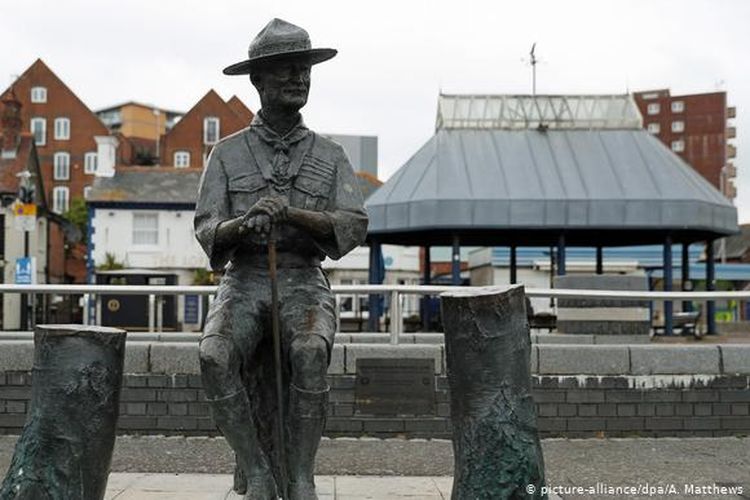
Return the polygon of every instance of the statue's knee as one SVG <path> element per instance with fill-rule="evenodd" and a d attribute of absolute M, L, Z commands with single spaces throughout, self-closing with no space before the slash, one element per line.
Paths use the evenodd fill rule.
<path fill-rule="evenodd" d="M 231 356 L 231 344 L 228 339 L 221 337 L 216 336 L 204 338 L 200 343 L 199 348 L 199 357 L 202 372 L 206 372 L 225 371 L 229 365 Z"/>
<path fill-rule="evenodd" d="M 313 376 L 324 377 L 327 370 L 328 358 L 327 346 L 324 339 L 316 335 L 308 335 L 310 336 L 296 338 L 292 343 L 290 353 L 290 358 L 293 373 L 308 376 Z"/>

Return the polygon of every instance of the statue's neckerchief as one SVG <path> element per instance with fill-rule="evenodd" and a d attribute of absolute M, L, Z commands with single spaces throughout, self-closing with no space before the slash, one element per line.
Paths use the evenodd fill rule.
<path fill-rule="evenodd" d="M 274 151 L 271 163 L 272 167 L 269 181 L 272 185 L 273 190 L 280 194 L 285 194 L 290 190 L 295 173 L 291 167 L 291 161 L 289 153 L 290 147 L 307 137 L 309 132 L 302 119 L 301 115 L 298 121 L 287 133 L 282 136 L 272 129 L 265 121 L 262 116 L 262 112 L 260 111 L 254 117 L 251 125 L 261 140 L 272 147 Z"/>

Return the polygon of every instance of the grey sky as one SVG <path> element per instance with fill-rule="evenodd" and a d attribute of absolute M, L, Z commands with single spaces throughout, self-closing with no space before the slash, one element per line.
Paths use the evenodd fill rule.
<path fill-rule="evenodd" d="M 675 94 L 727 90 L 730 104 L 737 106 L 737 127 L 738 205 L 741 222 L 750 222 L 750 175 L 743 164 L 750 131 L 750 65 L 744 62 L 750 39 L 750 3 L 745 0 L 525 1 L 302 1 L 166 0 L 88 1 L 23 0 L 4 5 L 0 45 L 5 48 L 0 67 L 5 85 L 40 56 L 93 109 L 132 99 L 185 111 L 212 87 L 225 99 L 235 93 L 255 111 L 259 102 L 247 78 L 223 76 L 220 69 L 245 57 L 248 42 L 273 17 L 280 17 L 308 29 L 314 46 L 339 48 L 339 57 L 315 67 L 310 101 L 304 112 L 307 125 L 320 132 L 379 135 L 381 178 L 386 179 L 433 134 L 438 90 L 453 93 L 530 93 L 530 69 L 524 62 L 532 42 L 537 42 L 539 93 L 611 93 L 669 87 Z"/>

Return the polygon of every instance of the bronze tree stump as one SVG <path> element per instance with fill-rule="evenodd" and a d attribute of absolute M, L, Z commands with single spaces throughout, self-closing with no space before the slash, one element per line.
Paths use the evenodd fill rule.
<path fill-rule="evenodd" d="M 100 500 L 104 497 L 114 444 L 124 359 L 126 332 L 118 329 L 78 325 L 40 325 L 35 328 L 35 345 L 31 402 L 23 432 L 17 443 L 9 470 L 0 490 L 0 500 Z"/>
<path fill-rule="evenodd" d="M 454 466 L 453 500 L 547 498 L 541 493 L 544 482 L 543 456 L 537 430 L 535 409 L 531 394 L 530 353 L 530 338 L 525 309 L 525 294 L 522 285 L 507 288 L 487 287 L 447 292 L 440 295 L 445 336 L 453 434 Z"/>

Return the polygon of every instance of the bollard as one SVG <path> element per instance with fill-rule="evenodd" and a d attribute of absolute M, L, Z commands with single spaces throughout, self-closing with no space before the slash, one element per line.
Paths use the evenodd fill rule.
<path fill-rule="evenodd" d="M 118 329 L 83 325 L 37 325 L 34 334 L 35 344 L 31 401 L 24 429 L 17 443 L 9 470 L 0 490 L 0 500 L 100 500 L 104 498 L 115 439 L 115 431 L 118 414 L 125 348 L 126 331 Z"/>
<path fill-rule="evenodd" d="M 531 394 L 530 339 L 525 309 L 525 295 L 523 286 L 487 287 L 441 293 L 441 306 L 445 335 L 447 371 L 449 381 L 454 455 L 454 478 L 452 500 L 544 498 L 544 468 L 542 452 L 537 430 L 535 409 Z"/>

